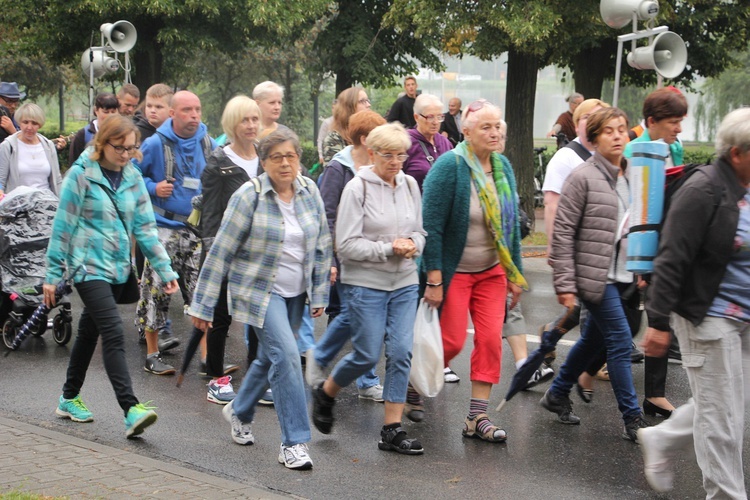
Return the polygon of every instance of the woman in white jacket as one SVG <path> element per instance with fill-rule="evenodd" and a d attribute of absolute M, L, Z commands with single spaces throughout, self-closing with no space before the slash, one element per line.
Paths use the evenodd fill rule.
<path fill-rule="evenodd" d="M 421 253 L 426 240 L 422 224 L 420 191 L 415 180 L 401 171 L 411 141 L 400 124 L 386 124 L 375 128 L 367 137 L 368 152 L 372 165 L 364 167 L 344 189 L 338 211 L 336 226 L 337 253 L 340 261 L 342 291 L 348 304 L 352 335 L 352 351 L 339 362 L 325 382 L 313 388 L 313 424 L 326 435 L 332 431 L 334 399 L 340 390 L 376 365 L 380 358 L 384 342 L 386 351 L 386 374 L 384 384 L 385 415 L 379 449 L 412 455 L 424 453 L 422 446 L 417 439 L 408 438 L 401 424 L 411 363 L 414 323 L 418 298 L 418 273 L 413 258 Z"/>

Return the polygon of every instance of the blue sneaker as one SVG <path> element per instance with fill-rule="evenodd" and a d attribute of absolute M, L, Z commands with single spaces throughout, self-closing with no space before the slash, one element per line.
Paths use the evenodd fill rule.
<path fill-rule="evenodd" d="M 225 405 L 232 401 L 236 396 L 231 383 L 232 376 L 225 376 L 210 382 L 209 381 L 207 393 L 207 400 L 216 404 Z"/>
<path fill-rule="evenodd" d="M 79 395 L 72 399 L 64 399 L 62 394 L 59 399 L 59 404 L 55 411 L 58 416 L 68 418 L 75 422 L 89 422 L 93 421 L 93 415 L 86 406 Z"/>
<path fill-rule="evenodd" d="M 138 403 L 130 408 L 127 415 L 124 420 L 126 428 L 126 438 L 130 438 L 142 434 L 145 428 L 153 424 L 157 419 L 157 415 L 154 410 L 157 407 L 149 406 L 150 401 L 146 403 Z"/>

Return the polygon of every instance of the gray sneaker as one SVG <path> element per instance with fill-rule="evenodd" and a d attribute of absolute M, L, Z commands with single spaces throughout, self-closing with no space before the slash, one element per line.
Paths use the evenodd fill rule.
<path fill-rule="evenodd" d="M 227 404 L 222 410 L 223 417 L 231 424 L 231 435 L 234 442 L 243 445 L 250 445 L 254 443 L 254 437 L 252 433 L 251 424 L 253 423 L 244 423 L 238 418 L 233 409 L 233 401 Z"/>
<path fill-rule="evenodd" d="M 174 367 L 168 364 L 164 363 L 159 354 L 155 356 L 150 356 L 146 358 L 144 368 L 145 371 L 159 375 L 170 375 L 175 374 L 176 371 Z"/>
<path fill-rule="evenodd" d="M 365 388 L 358 388 L 358 395 L 359 399 L 363 399 L 370 400 L 377 402 L 384 402 L 383 395 L 383 386 L 379 384 Z"/>

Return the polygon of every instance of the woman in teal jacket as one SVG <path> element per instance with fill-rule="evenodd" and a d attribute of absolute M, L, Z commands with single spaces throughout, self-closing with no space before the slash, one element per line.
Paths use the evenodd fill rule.
<path fill-rule="evenodd" d="M 165 250 L 159 241 L 153 211 L 143 179 L 130 160 L 141 155 L 138 149 L 139 132 L 131 120 L 117 115 L 104 122 L 95 137 L 93 146 L 84 151 L 65 176 L 60 195 L 60 203 L 54 221 L 47 253 L 47 273 L 44 286 L 44 301 L 49 308 L 55 305 L 55 288 L 66 272 L 71 275 L 84 306 L 79 323 L 78 333 L 72 349 L 65 384 L 55 414 L 79 422 L 90 422 L 94 417 L 80 398 L 80 391 L 100 335 L 102 339 L 102 352 L 106 371 L 125 416 L 126 437 L 136 436 L 157 419 L 156 414 L 148 404 L 141 404 L 134 394 L 125 358 L 123 324 L 116 305 L 124 298 L 131 272 L 131 234 L 167 285 L 167 294 L 178 290 L 177 278 Z"/>

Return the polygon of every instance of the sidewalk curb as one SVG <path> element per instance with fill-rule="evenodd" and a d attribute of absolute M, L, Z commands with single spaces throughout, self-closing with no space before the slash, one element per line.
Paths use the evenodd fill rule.
<path fill-rule="evenodd" d="M 0 416 L 0 428 L 5 427 L 18 431 L 40 437 L 57 444 L 62 443 L 100 454 L 112 459 L 124 460 L 151 471 L 160 471 L 175 477 L 178 481 L 183 479 L 192 483 L 201 483 L 213 489 L 223 490 L 223 497 L 227 498 L 226 493 L 228 492 L 238 498 L 276 499 L 300 498 L 272 492 L 261 488 L 213 476 L 209 474 L 136 454 L 99 443 L 85 440 L 52 430 Z M 13 489 L 14 485 L 8 485 L 6 481 L 0 481 L 0 493 L 7 485 Z M 3 453 L 8 453 L 12 451 L 6 449 Z M 63 479 L 64 483 L 69 483 L 68 479 Z M 48 453 L 55 454 L 54 450 Z"/>

